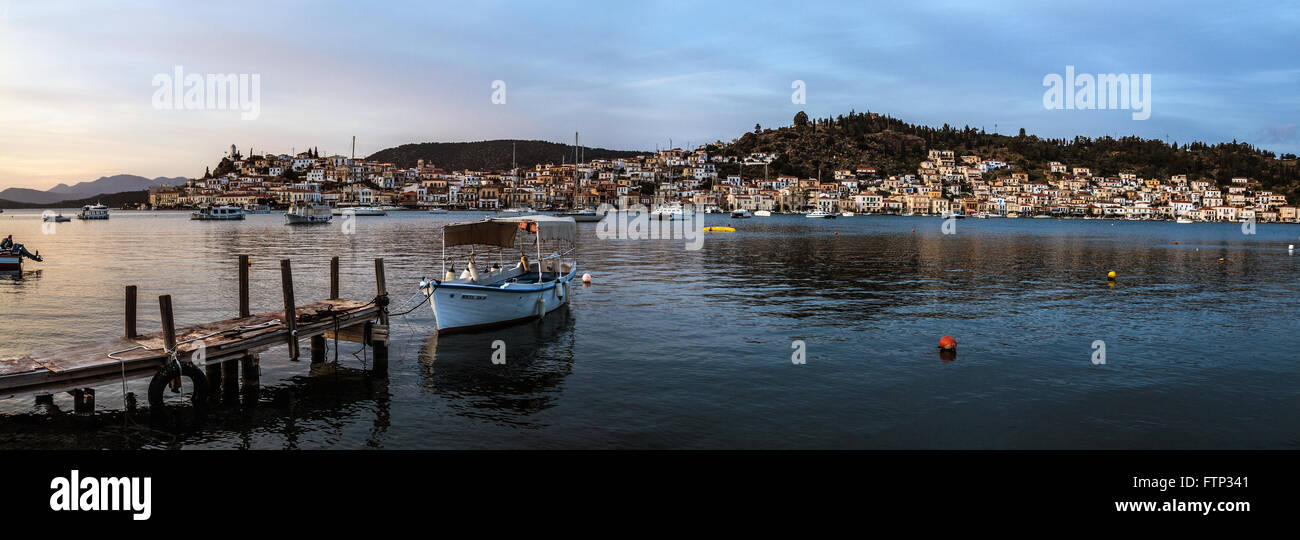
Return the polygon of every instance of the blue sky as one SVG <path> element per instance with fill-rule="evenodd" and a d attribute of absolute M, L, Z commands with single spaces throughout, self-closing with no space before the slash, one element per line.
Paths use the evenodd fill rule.
<path fill-rule="evenodd" d="M 567 142 L 579 130 L 585 145 L 632 150 L 731 139 L 754 126 L 785 125 L 799 109 L 815 117 L 871 109 L 915 123 L 965 125 L 1052 137 L 1130 135 L 1185 141 L 1246 141 L 1280 153 L 1300 151 L 1300 6 L 1295 3 L 1256 6 L 1187 2 L 981 2 L 975 3 L 843 2 L 322 3 L 318 2 L 92 3 L 0 1 L 0 151 L 0 187 L 45 187 L 123 172 L 151 176 L 196 176 L 231 144 L 280 152 L 317 145 L 322 151 L 347 153 L 351 135 L 357 135 L 359 155 L 406 142 L 527 138 Z M 1080 73 L 1146 73 L 1152 76 L 1151 118 L 1138 122 L 1126 110 L 1047 110 L 1042 105 L 1044 75 L 1063 72 L 1070 64 Z M 154 75 L 172 73 L 176 65 L 188 73 L 259 74 L 261 114 L 253 121 L 227 110 L 157 110 L 152 103 Z M 791 104 L 793 80 L 806 82 L 806 104 Z M 492 81 L 506 82 L 506 104 L 492 104 Z"/>

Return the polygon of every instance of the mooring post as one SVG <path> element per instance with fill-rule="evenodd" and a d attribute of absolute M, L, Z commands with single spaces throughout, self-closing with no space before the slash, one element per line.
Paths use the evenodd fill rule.
<path fill-rule="evenodd" d="M 322 335 L 313 336 L 310 341 L 311 363 L 316 364 L 323 363 L 326 359 L 326 338 Z"/>
<path fill-rule="evenodd" d="M 379 321 L 383 331 L 384 340 L 377 340 L 373 341 L 374 370 L 383 373 L 387 371 L 388 361 L 387 327 L 389 323 L 389 319 L 387 307 L 388 302 L 383 258 L 375 258 L 375 265 L 377 296 L 377 304 L 379 308 Z"/>
<path fill-rule="evenodd" d="M 282 286 L 285 314 L 285 322 L 288 332 L 287 338 L 291 360 L 295 361 L 299 360 L 299 349 L 296 331 L 296 310 L 294 299 L 291 265 L 290 259 L 281 259 Z"/>
<path fill-rule="evenodd" d="M 209 388 L 209 395 L 214 399 L 222 382 L 222 369 L 220 365 L 216 363 L 207 363 L 204 368 Z"/>
<path fill-rule="evenodd" d="M 240 362 L 234 359 L 230 359 L 220 364 L 222 372 L 222 376 L 224 395 L 224 399 L 228 402 L 237 400 L 239 389 L 239 372 Z"/>
<path fill-rule="evenodd" d="M 247 353 L 240 358 L 243 386 L 243 402 L 246 407 L 254 405 L 258 402 L 260 389 L 259 374 L 259 366 L 257 354 Z"/>
<path fill-rule="evenodd" d="M 329 300 L 338 299 L 340 296 L 340 276 L 339 257 L 335 256 L 331 258 L 330 271 L 330 293 Z"/>
<path fill-rule="evenodd" d="M 171 296 L 169 295 L 160 295 L 159 301 L 162 329 L 164 340 L 165 351 L 170 354 L 176 352 L 177 344 L 173 314 Z M 179 372 L 177 377 L 170 382 L 172 389 L 179 389 L 181 384 Z"/>
<path fill-rule="evenodd" d="M 238 263 L 239 267 L 238 272 L 239 280 L 239 299 L 238 297 L 239 318 L 250 317 L 249 289 L 249 255 L 240 255 Z"/>
<path fill-rule="evenodd" d="M 128 285 L 125 289 L 125 338 L 132 339 L 137 336 L 137 286 L 133 285 Z"/>

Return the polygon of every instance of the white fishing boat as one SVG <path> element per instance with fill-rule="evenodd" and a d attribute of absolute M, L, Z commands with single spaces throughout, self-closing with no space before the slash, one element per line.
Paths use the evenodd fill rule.
<path fill-rule="evenodd" d="M 434 207 L 434 208 L 429 208 L 428 213 L 433 214 L 447 214 L 448 210 L 442 208 L 438 208 Z"/>
<path fill-rule="evenodd" d="M 284 215 L 286 223 L 290 225 L 305 224 L 328 223 L 332 218 L 331 210 L 327 205 L 316 203 L 299 201 L 292 203 Z"/>
<path fill-rule="evenodd" d="M 1020 214 L 1016 212 L 1010 212 L 1005 215 L 1006 218 L 1019 218 Z"/>
<path fill-rule="evenodd" d="M 244 214 L 268 214 L 272 211 L 269 205 L 248 205 L 245 209 Z"/>
<path fill-rule="evenodd" d="M 332 215 L 376 216 L 383 216 L 387 214 L 386 210 L 382 208 L 373 206 L 355 206 L 351 207 L 337 207 L 332 210 Z"/>
<path fill-rule="evenodd" d="M 683 208 L 680 202 L 675 201 L 665 205 L 661 205 L 650 212 L 650 219 L 662 220 L 666 219 L 670 220 L 683 219 L 685 217 Z"/>
<path fill-rule="evenodd" d="M 753 217 L 753 214 L 744 209 L 735 209 L 730 212 L 730 217 L 733 219 L 747 219 Z"/>
<path fill-rule="evenodd" d="M 543 246 L 550 244 L 569 253 L 576 237 L 576 222 L 570 218 L 534 215 L 530 216 L 491 218 L 473 222 L 447 224 L 443 228 L 442 264 L 444 280 L 423 280 L 418 288 L 429 300 L 435 315 L 437 331 L 443 333 L 475 330 L 538 319 L 569 303 L 571 282 L 576 274 L 576 260 L 565 261 L 557 251 L 543 258 Z M 481 270 L 475 258 L 483 247 L 498 249 L 497 261 L 503 251 L 517 246 L 522 255 L 512 268 L 497 264 Z M 448 263 L 447 248 L 470 246 L 466 268 L 459 274 Z M 530 261 L 524 250 L 535 245 L 536 260 Z M 533 235 L 532 243 L 520 236 Z"/>
<path fill-rule="evenodd" d="M 769 217 L 772 215 L 770 211 L 766 210 L 758 210 L 752 213 L 754 217 Z"/>
<path fill-rule="evenodd" d="M 241 208 L 232 206 L 205 206 L 196 211 L 191 213 L 190 220 L 241 220 L 245 219 L 244 213 Z"/>
<path fill-rule="evenodd" d="M 837 218 L 835 214 L 818 209 L 805 214 L 805 218 L 822 219 L 832 219 Z"/>
<path fill-rule="evenodd" d="M 840 213 L 841 218 L 842 217 L 855 217 L 855 213 L 850 211 L 845 211 Z"/>
<path fill-rule="evenodd" d="M 1189 218 L 1181 216 L 1180 216 L 1176 219 L 1176 223 L 1181 224 L 1189 224 L 1193 223 L 1193 220 Z"/>
<path fill-rule="evenodd" d="M 104 220 L 109 219 L 109 211 L 108 207 L 101 204 L 83 206 L 81 210 L 77 215 L 78 219 L 87 220 Z"/>
<path fill-rule="evenodd" d="M 979 212 L 975 214 L 975 217 L 979 219 L 988 219 L 990 215 L 986 212 Z"/>

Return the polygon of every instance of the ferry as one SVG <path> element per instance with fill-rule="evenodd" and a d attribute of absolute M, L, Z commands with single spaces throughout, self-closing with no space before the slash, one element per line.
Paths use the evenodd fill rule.
<path fill-rule="evenodd" d="M 87 220 L 104 220 L 109 219 L 109 211 L 108 207 L 101 204 L 83 206 L 81 210 L 77 215 L 78 219 Z"/>
<path fill-rule="evenodd" d="M 34 254 L 28 251 L 22 244 L 14 243 L 11 235 L 0 241 L 0 271 L 21 271 L 23 259 L 26 258 L 38 262 L 42 262 L 43 260 L 38 251 Z"/>
<path fill-rule="evenodd" d="M 191 213 L 190 220 L 218 220 L 222 221 L 229 220 L 241 220 L 245 219 L 244 213 L 242 209 L 238 207 L 224 205 L 215 207 L 209 206 L 203 207 L 196 211 Z"/>
<path fill-rule="evenodd" d="M 565 260 L 557 250 L 543 257 L 543 246 L 552 245 L 556 250 L 568 248 L 563 254 L 572 253 L 576 235 L 576 223 L 572 218 L 538 215 L 513 217 L 489 218 L 480 221 L 447 224 L 443 228 L 443 280 L 421 280 L 419 290 L 428 298 L 435 316 L 436 329 L 440 334 L 476 330 L 540 319 L 547 314 L 568 304 L 572 279 L 576 276 L 577 259 Z M 511 269 L 494 263 L 489 269 L 480 269 L 475 259 L 482 247 L 523 251 L 535 245 L 536 261 L 529 261 L 526 253 Z M 458 275 L 453 267 L 447 267 L 447 248 L 470 246 L 466 268 Z M 498 258 L 484 256 L 488 261 Z"/>
<path fill-rule="evenodd" d="M 328 223 L 332 219 L 332 215 L 329 207 L 323 204 L 298 201 L 291 204 L 289 208 L 284 215 L 287 224 L 291 225 L 302 224 Z"/>

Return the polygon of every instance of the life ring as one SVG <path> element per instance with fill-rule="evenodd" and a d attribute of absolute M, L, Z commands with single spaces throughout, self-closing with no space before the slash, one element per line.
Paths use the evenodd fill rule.
<path fill-rule="evenodd" d="M 189 378 L 194 388 L 192 395 L 192 403 L 197 411 L 203 411 L 208 401 L 209 384 L 203 371 L 189 362 L 179 363 L 170 360 L 166 366 L 159 370 L 150 381 L 148 392 L 148 397 L 151 410 L 160 411 L 164 407 L 163 392 L 172 380 L 180 376 Z"/>

